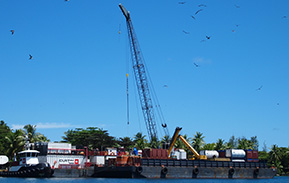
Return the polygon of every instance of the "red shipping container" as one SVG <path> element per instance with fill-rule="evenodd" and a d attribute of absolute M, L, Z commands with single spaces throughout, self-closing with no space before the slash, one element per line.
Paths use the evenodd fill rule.
<path fill-rule="evenodd" d="M 253 157 L 253 151 L 251 150 L 246 150 L 246 158 L 248 159 L 252 159 Z"/>
<path fill-rule="evenodd" d="M 157 149 L 152 149 L 152 154 L 151 158 L 153 159 L 157 159 L 156 158 L 158 155 Z"/>
<path fill-rule="evenodd" d="M 219 158 L 225 158 L 225 153 L 227 152 L 223 151 L 219 151 Z"/>
<path fill-rule="evenodd" d="M 142 157 L 147 158 L 153 157 L 152 156 L 152 149 L 143 149 L 142 153 Z"/>
<path fill-rule="evenodd" d="M 254 159 L 258 159 L 258 151 L 257 150 L 253 150 L 252 153 L 253 154 L 252 157 Z"/>
<path fill-rule="evenodd" d="M 168 154 L 167 149 L 162 149 L 162 152 L 161 159 L 167 159 L 168 158 Z"/>
<path fill-rule="evenodd" d="M 157 154 L 156 159 L 161 159 L 162 155 L 162 149 L 157 149 Z"/>

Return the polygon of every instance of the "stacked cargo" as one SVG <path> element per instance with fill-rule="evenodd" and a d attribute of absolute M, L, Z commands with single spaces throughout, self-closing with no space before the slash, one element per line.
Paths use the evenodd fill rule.
<path fill-rule="evenodd" d="M 167 149 L 161 149 L 145 148 L 147 149 L 143 149 L 142 153 L 142 157 L 145 159 L 168 159 L 168 154 Z"/>
<path fill-rule="evenodd" d="M 174 149 L 174 151 L 172 151 L 170 156 L 172 159 L 183 160 L 187 159 L 187 154 L 185 150 L 183 149 Z"/>
<path fill-rule="evenodd" d="M 245 150 L 246 152 L 246 161 L 249 162 L 259 162 L 258 155 L 258 151 L 256 150 L 252 150 L 248 149 L 250 150 Z"/>
<path fill-rule="evenodd" d="M 240 149 L 227 149 L 225 153 L 226 158 L 230 158 L 232 160 L 230 161 L 237 162 L 245 162 L 246 156 L 246 154 L 244 150 Z"/>
<path fill-rule="evenodd" d="M 113 160 L 110 158 L 108 161 L 108 163 L 111 167 L 111 165 L 115 165 L 119 167 L 126 166 L 140 166 L 141 162 L 141 158 L 138 156 L 129 156 L 123 155 L 121 156 L 117 156 L 117 158 Z"/>

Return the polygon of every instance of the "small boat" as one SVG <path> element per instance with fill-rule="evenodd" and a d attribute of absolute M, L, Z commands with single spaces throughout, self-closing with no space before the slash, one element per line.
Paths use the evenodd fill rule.
<path fill-rule="evenodd" d="M 38 156 L 40 152 L 36 150 L 28 150 L 30 149 L 19 152 L 18 154 L 20 157 L 20 161 L 15 161 L 11 163 L 9 168 L 0 171 L 0 176 L 5 177 L 43 177 L 43 178 L 52 176 L 54 172 L 51 168 L 49 163 L 45 162 L 46 163 L 39 163 L 39 161 Z"/>

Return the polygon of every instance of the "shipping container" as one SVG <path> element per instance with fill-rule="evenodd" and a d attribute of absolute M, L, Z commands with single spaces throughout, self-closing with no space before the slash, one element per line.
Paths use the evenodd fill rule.
<path fill-rule="evenodd" d="M 168 158 L 167 149 L 161 149 L 145 148 L 147 149 L 143 149 L 142 153 L 142 157 L 144 158 L 151 159 L 166 159 Z"/>
<path fill-rule="evenodd" d="M 246 157 L 246 154 L 244 150 L 240 149 L 227 149 L 226 152 L 226 156 L 227 158 L 238 159 L 242 159 Z"/>
<path fill-rule="evenodd" d="M 91 159 L 91 163 L 97 165 L 95 166 L 100 166 L 105 164 L 105 156 L 93 156 Z"/>
<path fill-rule="evenodd" d="M 253 157 L 253 151 L 251 150 L 245 150 L 246 154 L 246 159 L 252 159 Z"/>
<path fill-rule="evenodd" d="M 79 167 L 83 167 L 85 162 L 86 162 L 86 157 L 82 155 L 49 155 L 49 154 L 46 156 L 39 156 L 38 158 L 40 163 L 48 162 L 51 166 L 51 167 L 56 168 L 67 168 L 66 164 L 67 165 L 71 165 Z M 64 166 L 61 166 L 62 165 Z"/>
<path fill-rule="evenodd" d="M 257 150 L 253 150 L 252 153 L 252 158 L 254 159 L 258 159 L 259 158 L 258 153 L 258 151 Z"/>
<path fill-rule="evenodd" d="M 225 158 L 226 156 L 226 151 L 224 150 L 220 150 L 218 151 L 219 155 L 219 158 Z"/>

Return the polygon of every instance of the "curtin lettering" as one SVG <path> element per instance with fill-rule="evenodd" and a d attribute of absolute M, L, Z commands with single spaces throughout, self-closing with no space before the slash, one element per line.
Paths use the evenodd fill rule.
<path fill-rule="evenodd" d="M 64 159 L 65 158 L 60 158 L 59 161 L 60 165 L 61 163 L 68 164 L 74 164 L 75 163 L 75 159 L 66 158 Z"/>

